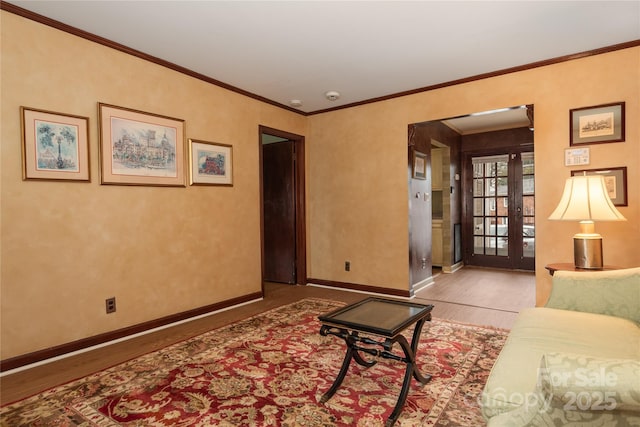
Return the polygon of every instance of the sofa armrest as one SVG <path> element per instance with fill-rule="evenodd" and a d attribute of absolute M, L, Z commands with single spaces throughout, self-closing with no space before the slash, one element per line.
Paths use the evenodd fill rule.
<path fill-rule="evenodd" d="M 556 271 L 553 277 L 551 294 L 545 306 L 551 308 L 602 314 L 625 318 L 640 324 L 640 267 L 627 269 L 598 271 Z"/>

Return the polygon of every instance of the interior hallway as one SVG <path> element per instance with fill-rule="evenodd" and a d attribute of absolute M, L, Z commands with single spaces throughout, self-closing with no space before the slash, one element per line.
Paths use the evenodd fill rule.
<path fill-rule="evenodd" d="M 433 316 L 446 319 L 469 323 L 510 329 L 515 321 L 517 314 L 522 308 L 535 306 L 535 274 L 531 272 L 512 271 L 480 268 L 468 266 L 452 274 L 441 274 L 436 275 L 434 284 L 416 293 L 414 301 L 422 303 L 430 303 L 434 305 Z"/>
<path fill-rule="evenodd" d="M 265 296 L 263 300 L 248 304 L 106 346 L 4 376 L 0 380 L 0 404 L 6 404 L 30 396 L 46 389 L 93 373 L 210 330 L 307 297 L 323 298 L 350 303 L 366 298 L 368 294 L 314 286 L 298 286 L 270 283 L 265 283 Z M 535 305 L 535 274 L 466 267 L 453 274 L 440 274 L 435 279 L 435 284 L 419 292 L 412 301 L 434 304 L 433 316 L 463 322 L 506 328 L 510 328 L 520 308 Z"/>

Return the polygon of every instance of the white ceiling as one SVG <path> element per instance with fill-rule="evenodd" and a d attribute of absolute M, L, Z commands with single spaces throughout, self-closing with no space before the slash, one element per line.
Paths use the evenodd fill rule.
<path fill-rule="evenodd" d="M 15 5 L 183 67 L 216 80 L 286 106 L 294 99 L 302 100 L 301 112 L 314 112 L 412 90 L 640 39 L 640 1 L 233 1 L 9 1 Z M 328 101 L 323 94 L 331 90 L 342 94 L 337 101 Z"/>

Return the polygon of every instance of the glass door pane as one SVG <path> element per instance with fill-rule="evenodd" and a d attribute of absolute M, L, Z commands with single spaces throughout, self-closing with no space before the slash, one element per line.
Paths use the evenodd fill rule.
<path fill-rule="evenodd" d="M 472 158 L 473 172 L 473 193 L 474 255 L 507 256 L 509 248 L 508 215 L 508 198 L 509 190 L 508 169 L 508 155 L 477 157 Z"/>
<path fill-rule="evenodd" d="M 522 218 L 523 254 L 523 258 L 535 258 L 535 206 L 534 167 L 534 157 L 533 153 L 522 153 Z"/>

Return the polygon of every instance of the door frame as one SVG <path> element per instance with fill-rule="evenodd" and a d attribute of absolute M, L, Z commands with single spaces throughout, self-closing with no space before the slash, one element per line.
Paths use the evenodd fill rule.
<path fill-rule="evenodd" d="M 288 140 L 294 142 L 295 196 L 295 213 L 296 243 L 295 268 L 296 284 L 302 285 L 306 285 L 307 280 L 306 247 L 306 222 L 305 209 L 306 205 L 305 194 L 305 137 L 303 136 L 265 126 L 259 124 L 259 133 L 258 137 L 259 151 L 259 174 L 260 196 L 260 227 L 261 261 L 261 273 L 262 291 L 264 296 L 264 277 L 265 271 L 264 260 L 265 256 L 264 245 L 264 205 L 263 182 L 263 150 L 262 135 L 267 134 Z"/>

